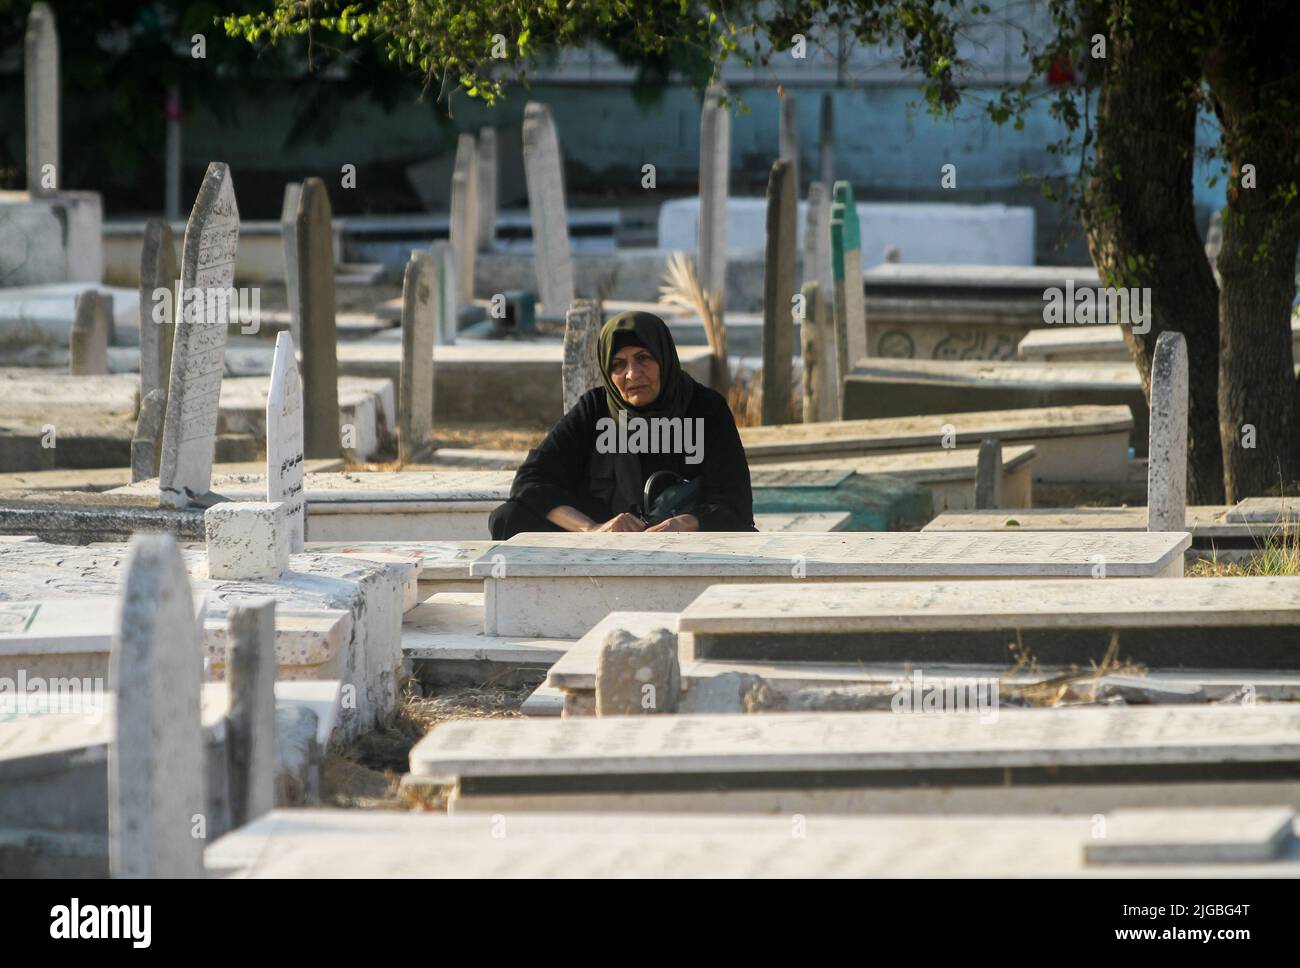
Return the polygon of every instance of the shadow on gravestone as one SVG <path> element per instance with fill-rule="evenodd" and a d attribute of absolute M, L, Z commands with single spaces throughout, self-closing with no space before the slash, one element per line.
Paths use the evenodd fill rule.
<path fill-rule="evenodd" d="M 182 253 L 180 303 L 176 306 L 177 326 L 167 400 L 160 468 L 160 499 L 162 506 L 179 508 L 211 500 L 210 489 L 229 316 L 228 294 L 232 293 L 239 234 L 239 214 L 228 165 L 215 161 L 209 165 L 187 224 Z"/>
<path fill-rule="evenodd" d="M 202 660 L 189 579 L 177 543 L 171 535 L 142 535 L 132 541 L 119 602 L 119 622 L 110 658 L 110 689 L 115 693 L 115 728 L 109 751 L 109 869 L 115 878 L 202 877 L 204 837 L 206 833 L 205 754 L 201 731 L 200 701 Z"/>

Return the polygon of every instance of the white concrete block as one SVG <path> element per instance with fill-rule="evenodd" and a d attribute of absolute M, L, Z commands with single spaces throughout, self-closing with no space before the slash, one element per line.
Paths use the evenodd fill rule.
<path fill-rule="evenodd" d="M 277 579 L 287 570 L 289 557 L 288 522 L 284 502 L 226 502 L 207 509 L 204 516 L 209 573 L 211 579 Z"/>

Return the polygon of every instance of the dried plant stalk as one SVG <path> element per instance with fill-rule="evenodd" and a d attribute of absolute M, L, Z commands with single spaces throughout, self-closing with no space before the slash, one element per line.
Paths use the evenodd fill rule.
<path fill-rule="evenodd" d="M 726 396 L 730 385 L 725 324 L 718 309 L 717 294 L 705 292 L 699 281 L 693 261 L 682 252 L 674 252 L 668 257 L 667 270 L 660 288 L 660 302 L 694 311 L 703 321 L 707 339 L 713 359 L 712 366 L 712 381 L 715 388 Z"/>

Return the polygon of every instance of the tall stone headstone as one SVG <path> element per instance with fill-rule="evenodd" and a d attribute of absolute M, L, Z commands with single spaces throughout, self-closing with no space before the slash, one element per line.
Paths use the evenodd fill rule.
<path fill-rule="evenodd" d="M 573 301 L 575 289 L 563 176 L 563 162 L 557 132 L 549 107 L 537 102 L 529 102 L 525 109 L 522 135 L 524 164 L 531 220 L 534 258 L 540 301 L 546 310 L 553 313 L 565 311 Z"/>
<path fill-rule="evenodd" d="M 289 554 L 301 553 L 304 549 L 305 535 L 304 454 L 304 407 L 302 383 L 300 379 L 292 336 L 285 331 L 277 334 L 266 408 L 267 503 L 284 503 Z"/>
<path fill-rule="evenodd" d="M 805 414 L 805 420 L 828 421 L 838 419 L 838 401 L 839 355 L 835 332 L 833 302 L 835 290 L 831 252 L 831 206 L 829 189 L 822 182 L 814 182 L 809 186 L 804 251 L 804 281 L 814 283 L 818 306 L 808 308 L 803 325 L 815 324 L 816 332 L 805 338 L 804 346 L 810 339 L 818 354 L 816 365 L 817 381 L 816 398 L 819 410 L 813 415 Z"/>
<path fill-rule="evenodd" d="M 112 295 L 94 290 L 84 290 L 76 297 L 73 327 L 70 334 L 70 374 L 75 375 L 102 375 L 108 373 L 108 353 L 112 316 Z"/>
<path fill-rule="evenodd" d="M 140 535 L 133 539 L 120 595 L 118 624 L 110 657 L 110 687 L 115 694 L 115 728 L 109 748 L 109 870 L 114 877 L 148 878 L 202 877 L 204 841 L 195 831 L 206 819 L 206 757 L 201 731 L 200 702 L 202 663 L 194 606 L 185 564 L 172 535 Z"/>
<path fill-rule="evenodd" d="M 133 483 L 158 476 L 162 433 L 166 401 L 165 391 L 160 388 L 155 388 L 142 398 L 135 431 L 131 444 L 130 456 Z"/>
<path fill-rule="evenodd" d="M 825 348 L 822 342 L 823 334 L 819 319 L 824 311 L 817 281 L 806 281 L 801 288 L 805 310 L 805 314 L 800 327 L 802 369 L 802 421 L 808 423 L 825 419 L 822 415 L 824 407 L 823 395 L 827 388 L 824 377 L 825 363 Z"/>
<path fill-rule="evenodd" d="M 788 423 L 790 419 L 793 353 L 793 299 L 795 282 L 796 212 L 797 200 L 792 169 L 786 161 L 778 160 L 772 165 L 767 188 L 767 200 L 762 351 L 762 379 L 761 420 L 764 425 Z"/>
<path fill-rule="evenodd" d="M 1001 508 L 1002 502 L 1002 454 L 1001 441 L 994 439 L 983 440 L 978 451 L 975 487 L 975 509 L 982 510 Z"/>
<path fill-rule="evenodd" d="M 1184 531 L 1186 523 L 1187 439 L 1188 415 L 1188 363 L 1185 337 L 1180 332 L 1164 331 L 1158 338 L 1152 361 L 1151 379 L 1148 478 L 1148 531 Z"/>
<path fill-rule="evenodd" d="M 819 137 L 819 178 L 824 186 L 832 186 L 834 182 L 834 126 L 833 101 L 831 93 L 827 92 L 822 95 L 820 114 Z"/>
<path fill-rule="evenodd" d="M 209 165 L 187 224 L 182 252 L 177 322 L 169 384 L 160 471 L 160 498 L 163 506 L 184 507 L 210 492 L 219 403 L 239 233 L 239 214 L 228 165 L 215 161 Z"/>
<path fill-rule="evenodd" d="M 842 217 L 844 228 L 842 247 L 842 267 L 845 285 L 845 312 L 847 357 L 844 362 L 844 373 L 870 352 L 867 344 L 860 227 L 858 214 L 851 186 L 846 180 L 834 183 L 833 202 L 843 206 Z"/>
<path fill-rule="evenodd" d="M 714 295 L 719 314 L 725 310 L 725 282 L 727 259 L 727 210 L 729 183 L 730 139 L 730 114 L 727 107 L 717 102 L 726 96 L 725 87 L 714 84 L 706 92 L 701 114 L 699 174 L 698 278 L 704 290 Z"/>
<path fill-rule="evenodd" d="M 779 158 L 789 164 L 791 171 L 791 180 L 797 198 L 800 191 L 799 168 L 799 138 L 797 102 L 791 92 L 782 88 L 779 92 L 780 107 L 779 120 Z"/>
<path fill-rule="evenodd" d="M 597 340 L 602 323 L 598 305 L 595 301 L 579 300 L 573 303 L 566 315 L 562 372 L 563 409 L 566 414 L 585 392 L 603 383 L 597 359 Z"/>
<path fill-rule="evenodd" d="M 326 186 L 320 178 L 312 177 L 302 183 L 296 222 L 298 269 L 296 280 L 300 318 L 300 340 L 304 396 L 305 454 L 306 458 L 335 458 L 341 450 L 338 402 L 338 378 L 332 212 Z"/>
<path fill-rule="evenodd" d="M 276 715 L 274 685 L 276 676 L 275 637 L 275 600 L 261 599 L 232 605 L 229 610 L 226 665 L 230 702 L 226 726 L 232 829 L 244 826 L 275 807 L 276 742 Z"/>
<path fill-rule="evenodd" d="M 301 194 L 301 183 L 291 182 L 285 184 L 280 222 L 285 265 L 286 294 L 290 321 L 290 331 L 297 346 L 301 343 L 299 297 L 297 284 L 298 268 L 297 215 Z"/>
<path fill-rule="evenodd" d="M 439 308 L 437 278 L 438 268 L 430 252 L 414 250 L 404 271 L 401 324 L 402 330 L 402 353 L 399 383 L 398 418 L 399 459 L 404 463 L 413 462 L 428 454 L 432 446 L 434 392 L 433 351 Z"/>
<path fill-rule="evenodd" d="M 28 191 L 34 195 L 48 195 L 63 187 L 60 153 L 60 58 L 58 34 L 54 15 L 47 3 L 39 2 L 33 5 L 27 19 L 25 39 L 24 77 L 26 124 L 26 162 Z"/>
<path fill-rule="evenodd" d="M 433 243 L 430 250 L 434 271 L 436 327 L 435 336 L 437 345 L 450 345 L 455 343 L 458 329 L 458 293 L 456 275 L 455 258 L 450 243 L 445 240 L 438 240 Z"/>
<path fill-rule="evenodd" d="M 498 170 L 496 130 L 491 127 L 484 127 L 479 131 L 477 147 L 477 208 L 478 228 L 477 237 L 479 252 L 494 252 L 498 199 Z"/>
<path fill-rule="evenodd" d="M 843 419 L 843 406 L 844 381 L 849 369 L 847 331 L 847 292 L 845 276 L 845 236 L 844 205 L 834 202 L 831 208 L 830 231 L 832 259 L 832 326 L 834 339 L 836 365 L 834 374 L 836 419 Z"/>
<path fill-rule="evenodd" d="M 458 140 L 452 183 L 451 200 L 450 239 L 455 254 L 458 291 L 467 302 L 473 298 L 475 262 L 478 246 L 478 165 L 475 138 L 470 134 L 460 134 Z"/>
<path fill-rule="evenodd" d="M 169 224 L 164 220 L 155 218 L 146 221 L 141 262 L 139 299 L 140 387 L 142 400 L 155 389 L 166 391 L 169 381 L 172 353 L 175 336 L 176 306 L 174 301 L 179 274 L 174 236 Z M 155 300 L 154 293 L 165 289 L 167 294 Z"/>

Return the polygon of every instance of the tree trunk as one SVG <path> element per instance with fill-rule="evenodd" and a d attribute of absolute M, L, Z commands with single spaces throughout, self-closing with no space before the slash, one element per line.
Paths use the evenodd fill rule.
<path fill-rule="evenodd" d="M 1090 253 L 1105 285 L 1150 287 L 1150 331 L 1140 334 L 1127 324 L 1121 327 L 1140 374 L 1145 395 L 1149 401 L 1151 361 L 1159 334 L 1167 329 L 1181 332 L 1186 339 L 1189 369 L 1188 499 L 1197 505 L 1223 502 L 1223 465 L 1219 431 L 1217 388 L 1219 365 L 1218 289 L 1195 222 L 1192 186 L 1196 116 L 1195 100 L 1184 95 L 1199 81 L 1200 65 L 1186 55 L 1190 44 L 1153 9 L 1159 23 L 1114 26 L 1109 33 L 1096 116 L 1094 168 L 1084 188 L 1083 217 Z"/>
<path fill-rule="evenodd" d="M 1300 25 L 1300 12 L 1293 0 L 1226 7 L 1215 47 L 1207 54 L 1206 73 L 1221 127 L 1224 151 L 1231 164 L 1222 246 L 1218 259 L 1222 339 L 1218 392 L 1227 499 L 1232 501 L 1290 486 L 1297 478 L 1297 410 L 1290 312 L 1295 291 L 1295 260 L 1300 237 L 1300 205 L 1294 192 L 1300 175 L 1300 148 L 1295 133 L 1300 64 L 1292 39 Z"/>

